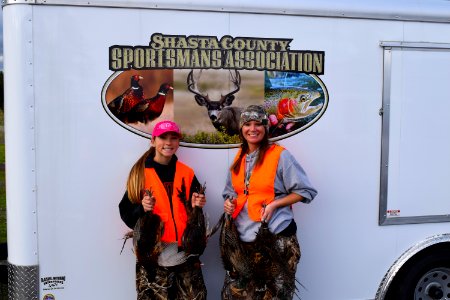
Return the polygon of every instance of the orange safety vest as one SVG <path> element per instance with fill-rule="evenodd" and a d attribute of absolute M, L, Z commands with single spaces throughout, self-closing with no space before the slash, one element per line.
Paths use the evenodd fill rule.
<path fill-rule="evenodd" d="M 241 162 L 238 174 L 231 171 L 231 179 L 233 187 L 237 194 L 236 208 L 233 214 L 233 218 L 236 218 L 244 206 L 247 201 L 249 217 L 254 221 L 261 221 L 261 210 L 264 204 L 268 204 L 272 202 L 275 196 L 274 189 L 274 185 L 277 167 L 280 156 L 284 148 L 278 145 L 274 144 L 267 151 L 265 155 L 263 164 L 259 166 L 254 166 L 249 182 L 248 195 L 244 195 L 245 185 L 245 156 Z M 240 154 L 240 150 L 236 156 L 234 161 L 236 161 Z"/>
<path fill-rule="evenodd" d="M 173 215 L 172 212 L 170 202 L 165 188 L 159 177 L 153 168 L 145 168 L 144 171 L 145 178 L 144 189 L 151 189 L 156 200 L 153 213 L 159 215 L 164 225 L 164 232 L 161 240 L 164 242 L 173 242 L 178 241 L 178 245 L 181 246 L 182 238 L 183 233 L 186 227 L 187 219 L 187 214 L 182 201 L 178 195 L 178 190 L 181 190 L 182 184 L 182 179 L 184 179 L 186 190 L 186 197 L 189 197 L 192 181 L 194 177 L 194 173 L 192 169 L 186 165 L 178 161 L 177 160 L 173 188 L 172 201 Z M 187 199 L 190 205 L 190 199 Z"/>

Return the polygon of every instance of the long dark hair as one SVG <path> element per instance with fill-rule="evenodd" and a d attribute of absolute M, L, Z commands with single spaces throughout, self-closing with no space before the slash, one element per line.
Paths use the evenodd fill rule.
<path fill-rule="evenodd" d="M 237 160 L 231 165 L 230 169 L 233 173 L 238 174 L 240 170 L 241 162 L 245 155 L 248 153 L 249 147 L 247 140 L 244 137 L 242 133 L 242 129 L 241 127 L 239 134 L 239 136 L 242 142 L 240 154 Z M 255 167 L 257 167 L 261 165 L 263 161 L 263 159 L 268 149 L 270 148 L 271 144 L 269 141 L 269 137 L 268 130 L 266 126 L 264 126 L 265 130 L 265 133 L 262 140 L 261 140 L 259 148 L 259 152 L 255 163 Z"/>

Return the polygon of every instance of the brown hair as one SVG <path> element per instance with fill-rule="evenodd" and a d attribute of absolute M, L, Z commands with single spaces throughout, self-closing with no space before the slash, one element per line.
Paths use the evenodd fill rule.
<path fill-rule="evenodd" d="M 129 200 L 133 203 L 137 204 L 141 204 L 141 192 L 144 188 L 144 174 L 145 162 L 148 157 L 155 157 L 155 148 L 150 146 L 150 149 L 145 152 L 136 162 L 131 169 L 128 177 L 127 184 L 127 191 Z"/>
<path fill-rule="evenodd" d="M 236 174 L 238 174 L 240 169 L 241 163 L 242 160 L 247 153 L 249 149 L 248 143 L 243 136 L 242 131 L 242 127 L 239 133 L 239 136 L 242 142 L 240 154 L 237 160 L 231 165 L 230 170 Z M 270 148 L 271 144 L 269 141 L 269 137 L 267 128 L 264 125 L 265 131 L 265 133 L 262 140 L 261 140 L 259 148 L 259 152 L 255 163 L 255 167 L 259 166 L 263 163 L 263 159 L 268 149 Z"/>

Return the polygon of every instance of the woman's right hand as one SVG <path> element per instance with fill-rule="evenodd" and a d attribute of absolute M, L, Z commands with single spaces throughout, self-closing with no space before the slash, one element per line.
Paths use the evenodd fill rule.
<path fill-rule="evenodd" d="M 142 200 L 142 205 L 145 212 L 149 212 L 153 211 L 156 199 L 152 196 L 148 196 L 150 195 L 145 194 Z"/>
<path fill-rule="evenodd" d="M 236 199 L 234 198 L 227 198 L 224 203 L 224 212 L 230 215 L 232 215 L 233 214 L 236 207 Z"/>

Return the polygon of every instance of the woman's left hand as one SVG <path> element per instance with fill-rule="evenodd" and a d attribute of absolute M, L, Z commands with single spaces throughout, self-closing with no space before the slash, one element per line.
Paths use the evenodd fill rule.
<path fill-rule="evenodd" d="M 273 201 L 261 209 L 261 221 L 264 222 L 268 223 L 271 218 L 276 210 L 277 208 L 274 202 L 275 201 Z"/>
<path fill-rule="evenodd" d="M 206 202 L 206 198 L 204 194 L 194 193 L 192 195 L 191 201 L 192 207 L 199 206 L 197 207 L 203 208 L 205 206 Z"/>

